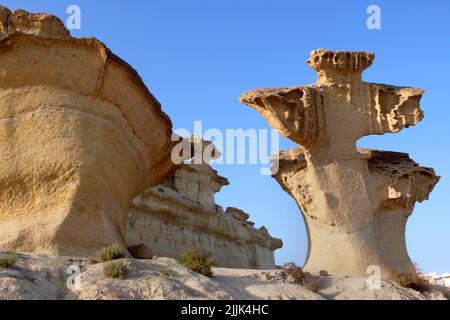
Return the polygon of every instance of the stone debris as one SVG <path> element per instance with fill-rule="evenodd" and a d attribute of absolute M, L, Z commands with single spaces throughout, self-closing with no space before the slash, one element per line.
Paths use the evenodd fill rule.
<path fill-rule="evenodd" d="M 278 269 L 262 270 L 227 268 L 213 268 L 214 276 L 209 278 L 191 271 L 169 258 L 156 258 L 149 260 L 121 259 L 129 267 L 124 280 L 105 278 L 102 273 L 103 263 L 88 264 L 85 258 L 51 257 L 43 255 L 18 253 L 16 265 L 7 269 L 0 268 L 0 300 L 15 299 L 77 300 L 81 299 L 94 300 L 139 300 L 160 299 L 185 300 L 189 299 L 200 300 L 206 299 L 219 300 L 229 299 L 238 300 L 323 300 L 354 299 L 377 300 L 444 300 L 450 296 L 449 290 L 438 286 L 432 286 L 428 292 L 422 293 L 401 287 L 392 282 L 383 280 L 379 290 L 367 289 L 366 277 L 341 277 L 337 276 L 323 277 L 316 275 L 309 275 L 319 287 L 318 292 L 311 292 L 308 285 L 294 284 L 285 278 Z M 67 271 L 74 269 L 76 273 Z"/>

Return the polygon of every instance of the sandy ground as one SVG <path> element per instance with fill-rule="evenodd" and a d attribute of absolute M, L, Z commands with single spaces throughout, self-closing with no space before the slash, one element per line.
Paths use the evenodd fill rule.
<path fill-rule="evenodd" d="M 186 269 L 173 259 L 160 257 L 152 260 L 121 259 L 129 267 L 125 279 L 110 279 L 103 276 L 103 264 L 88 264 L 87 260 L 82 258 L 52 257 L 35 254 L 17 254 L 17 262 L 11 268 L 0 268 L 0 299 L 245 299 L 267 299 L 278 300 L 283 299 L 312 300 L 335 299 L 393 299 L 400 300 L 421 299 L 445 299 L 450 296 L 448 288 L 433 286 L 429 292 L 422 294 L 411 289 L 403 288 L 389 281 L 383 281 L 380 290 L 367 289 L 366 278 L 348 277 L 335 277 L 327 275 L 308 275 L 308 281 L 314 281 L 317 285 L 318 292 L 312 292 L 310 286 L 292 283 L 277 270 L 261 270 L 214 268 L 214 276 L 209 278 Z"/>

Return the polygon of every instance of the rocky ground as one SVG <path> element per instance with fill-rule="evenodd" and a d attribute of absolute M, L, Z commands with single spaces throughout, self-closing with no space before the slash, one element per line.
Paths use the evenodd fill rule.
<path fill-rule="evenodd" d="M 433 299 L 446 300 L 450 295 L 449 288 L 432 286 L 429 292 L 423 294 L 413 290 L 401 287 L 389 281 L 383 281 L 381 289 L 371 290 L 366 288 L 366 278 L 344 277 L 333 277 L 325 274 L 319 275 L 306 275 L 316 284 L 315 288 L 308 285 L 301 285 L 290 283 L 279 270 L 256 270 L 221 268 L 214 268 L 214 276 L 209 278 L 188 270 L 172 259 L 160 257 L 149 260 L 121 259 L 128 267 L 128 271 L 124 279 L 112 279 L 103 277 L 103 263 L 91 264 L 84 258 L 51 257 L 35 254 L 17 254 L 17 260 L 14 265 L 8 268 L 0 268 L 0 299 L 200 299 L 311 299 L 315 300 L 332 299 L 388 299 L 405 300 L 416 299 L 420 300 Z M 72 280 L 76 277 L 67 272 L 69 267 L 76 272 L 80 271 L 75 287 Z"/>

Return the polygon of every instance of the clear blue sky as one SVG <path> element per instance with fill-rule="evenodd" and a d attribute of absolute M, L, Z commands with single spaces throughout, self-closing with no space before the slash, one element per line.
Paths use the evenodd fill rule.
<path fill-rule="evenodd" d="M 66 7 L 71 4 L 80 5 L 82 12 L 82 29 L 71 32 L 76 37 L 97 37 L 136 69 L 172 119 L 175 128 L 193 129 L 193 120 L 202 120 L 204 127 L 221 129 L 234 128 L 271 128 L 257 112 L 238 102 L 238 96 L 248 90 L 261 87 L 290 86 L 315 82 L 315 73 L 305 63 L 311 49 L 322 48 L 352 50 L 369 50 L 376 53 L 375 63 L 364 75 L 365 81 L 419 87 L 427 91 L 421 103 L 426 116 L 423 122 L 398 134 L 367 137 L 359 141 L 359 146 L 364 147 L 407 152 L 422 165 L 433 167 L 442 178 L 428 201 L 418 205 L 407 226 L 407 240 L 410 256 L 425 271 L 450 272 L 450 141 L 449 77 L 450 73 L 450 4 L 449 0 L 411 1 L 349 0 L 345 1 L 221 0 L 132 0 L 124 1 L 88 0 L 33 0 L 23 1 L 3 0 L 2 4 L 12 9 L 23 8 L 32 11 L 49 12 L 67 20 Z M 266 225 L 272 234 L 284 240 L 284 247 L 276 253 L 277 263 L 293 261 L 303 265 L 307 247 L 305 228 L 299 211 L 294 201 L 269 176 L 261 176 L 257 165 L 217 165 L 220 174 L 228 177 L 231 182 L 216 198 L 224 206 L 237 206 L 247 211 L 258 226 Z M 382 13 L 382 30 L 368 30 L 366 26 L 366 8 L 371 4 L 379 5 Z M 290 148 L 294 144 L 282 138 L 281 149 Z"/>

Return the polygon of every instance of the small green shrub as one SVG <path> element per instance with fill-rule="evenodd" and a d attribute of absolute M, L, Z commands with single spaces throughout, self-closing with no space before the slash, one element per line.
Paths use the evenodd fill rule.
<path fill-rule="evenodd" d="M 195 272 L 199 273 L 208 277 L 212 277 L 213 273 L 211 268 L 216 265 L 215 261 L 208 253 L 204 252 L 200 252 L 195 249 L 193 249 L 183 254 L 179 259 L 178 257 L 178 262 L 187 268 Z"/>
<path fill-rule="evenodd" d="M 9 268 L 14 265 L 17 259 L 16 254 L 12 252 L 6 252 L 0 258 L 0 267 L 5 268 Z"/>
<path fill-rule="evenodd" d="M 128 269 L 127 265 L 122 261 L 113 261 L 111 262 L 105 263 L 103 266 L 103 273 L 104 277 L 109 278 L 115 278 L 124 279 Z"/>
<path fill-rule="evenodd" d="M 291 279 L 294 284 L 302 284 L 304 279 L 304 274 L 302 268 L 297 266 L 294 264 L 285 264 L 285 265 L 282 269 L 282 271 L 285 275 Z"/>
<path fill-rule="evenodd" d="M 179 274 L 175 271 L 170 269 L 162 268 L 163 269 L 159 269 L 156 271 L 162 275 L 167 276 L 176 276 Z"/>
<path fill-rule="evenodd" d="M 98 260 L 102 262 L 105 262 L 120 259 L 125 257 L 125 253 L 124 253 L 119 245 L 115 244 L 112 245 L 107 247 L 105 247 L 100 249 L 97 255 L 98 255 Z"/>

